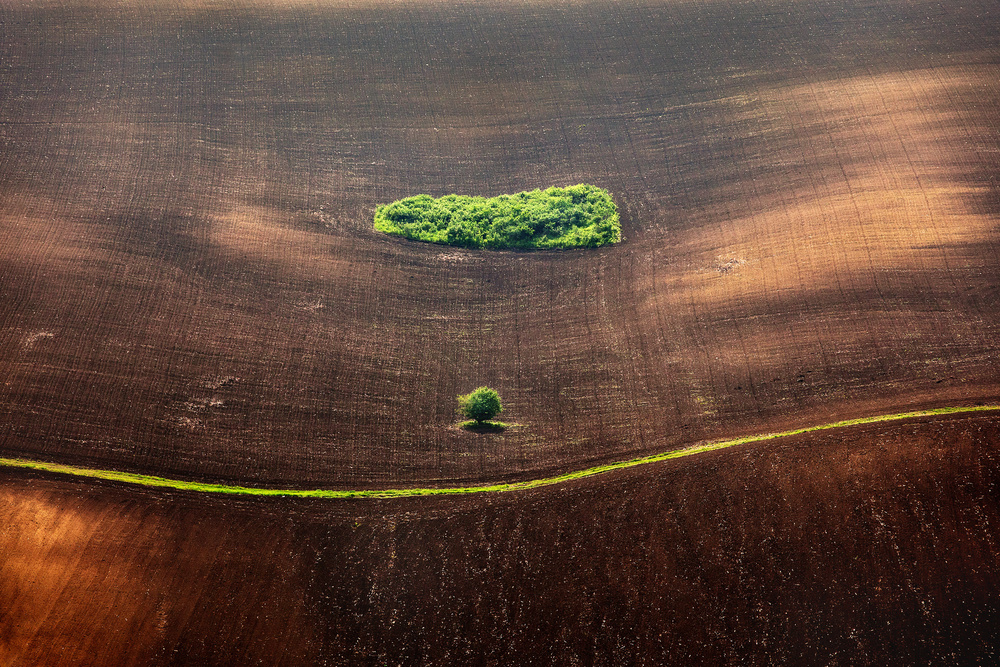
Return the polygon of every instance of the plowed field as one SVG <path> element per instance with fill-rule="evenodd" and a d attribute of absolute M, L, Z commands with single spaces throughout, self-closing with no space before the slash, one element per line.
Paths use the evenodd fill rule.
<path fill-rule="evenodd" d="M 373 489 L 518 482 L 714 440 L 880 414 L 1000 400 L 1000 6 L 994 0 L 610 1 L 95 2 L 6 0 L 0 4 L 0 455 L 196 481 L 282 488 Z M 221 499 L 0 470 L 0 664 L 440 664 L 736 662 L 864 663 L 993 660 L 998 618 L 997 417 L 981 415 L 877 426 L 765 443 L 499 498 L 372 501 L 363 508 L 324 501 Z M 398 240 L 370 228 L 375 206 L 417 193 L 491 195 L 576 183 L 606 187 L 619 205 L 624 241 L 615 247 L 561 252 L 469 251 Z M 455 396 L 487 383 L 501 392 L 511 429 L 501 435 L 455 429 Z"/>

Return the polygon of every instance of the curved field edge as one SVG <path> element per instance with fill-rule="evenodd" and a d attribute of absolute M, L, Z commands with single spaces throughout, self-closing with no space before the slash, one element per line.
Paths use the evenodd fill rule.
<path fill-rule="evenodd" d="M 378 499 L 441 495 L 513 492 L 557 484 L 651 463 L 690 456 L 740 445 L 832 429 L 925 417 L 994 411 L 1000 411 L 1000 405 L 945 407 L 851 419 L 778 432 L 752 435 L 702 444 L 543 478 L 512 483 L 459 487 L 348 490 L 306 489 L 273 489 L 188 481 L 120 471 L 96 469 L 28 459 L 0 457 L 0 466 L 26 469 L 155 487 L 199 492 L 244 495 L 339 499 Z"/>

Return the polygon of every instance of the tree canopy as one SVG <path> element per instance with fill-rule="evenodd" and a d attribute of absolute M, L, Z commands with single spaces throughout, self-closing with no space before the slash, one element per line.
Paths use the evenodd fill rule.
<path fill-rule="evenodd" d="M 620 242 L 621 228 L 616 205 L 607 191 L 592 185 L 580 184 L 563 188 L 557 187 L 489 198 L 474 196 L 447 195 L 436 199 L 426 194 L 409 197 L 376 208 L 373 225 L 376 230 L 414 240 L 472 248 L 504 249 L 509 248 L 525 249 L 595 247 Z"/>
<path fill-rule="evenodd" d="M 499 395 L 495 390 L 482 386 L 467 394 L 458 396 L 459 412 L 468 418 L 480 423 L 490 420 L 502 411 Z"/>

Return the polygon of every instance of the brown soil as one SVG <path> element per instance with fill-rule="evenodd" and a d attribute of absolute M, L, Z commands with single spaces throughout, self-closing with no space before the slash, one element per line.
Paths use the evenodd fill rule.
<path fill-rule="evenodd" d="M 1000 9 L 994 1 L 772 2 L 768 1 L 502 2 L 24 2 L 0 4 L 0 454 L 196 479 L 266 485 L 352 488 L 516 480 L 717 438 L 925 406 L 998 401 L 1000 153 Z M 834 436 L 662 467 L 669 484 L 647 471 L 504 499 L 308 506 L 201 499 L 3 473 L 4 550 L 0 550 L 0 664 L 96 664 L 308 662 L 506 663 L 523 654 L 543 662 L 708 661 L 877 663 L 898 657 L 948 662 L 948 650 L 986 659 L 996 610 L 993 421 L 976 419 L 911 440 L 904 425 L 865 430 L 856 442 Z M 474 252 L 399 241 L 370 230 L 374 205 L 417 193 L 493 194 L 580 182 L 608 188 L 619 202 L 626 239 L 616 247 L 558 253 Z M 495 435 L 456 430 L 455 396 L 485 383 L 501 391 L 513 429 Z M 911 455 L 876 457 L 883 438 Z"/>
<path fill-rule="evenodd" d="M 528 493 L 482 497 L 351 502 L 251 501 L 82 483 L 5 472 L 0 506 L 0 599 L 0 660 L 4 665 L 459 664 L 839 664 L 993 664 L 1000 640 L 1000 566 L 994 556 L 1000 539 L 1000 419 L 982 417 L 860 428 L 731 449 Z"/>
<path fill-rule="evenodd" d="M 356 486 L 515 478 L 715 437 L 876 411 L 997 396 L 996 131 L 1000 98 L 995 2 L 973 3 L 962 9 L 887 3 L 838 10 L 799 2 L 775 13 L 762 5 L 649 4 L 490 4 L 318 9 L 10 7 L 3 9 L 2 197 L 0 391 L 2 452 L 136 471 L 257 483 Z M 416 192 L 491 194 L 579 181 L 609 187 L 622 207 L 626 243 L 594 251 L 522 253 L 472 252 L 394 240 L 369 229 L 374 205 Z M 497 388 L 521 430 L 487 440 L 453 430 L 455 395 L 483 383 Z"/>

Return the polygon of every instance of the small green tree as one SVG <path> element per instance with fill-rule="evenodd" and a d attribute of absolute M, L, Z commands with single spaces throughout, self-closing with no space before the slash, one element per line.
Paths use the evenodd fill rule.
<path fill-rule="evenodd" d="M 474 420 L 479 424 L 491 419 L 501 412 L 502 408 L 499 395 L 495 390 L 482 386 L 467 394 L 458 396 L 459 412 L 466 417 Z"/>

